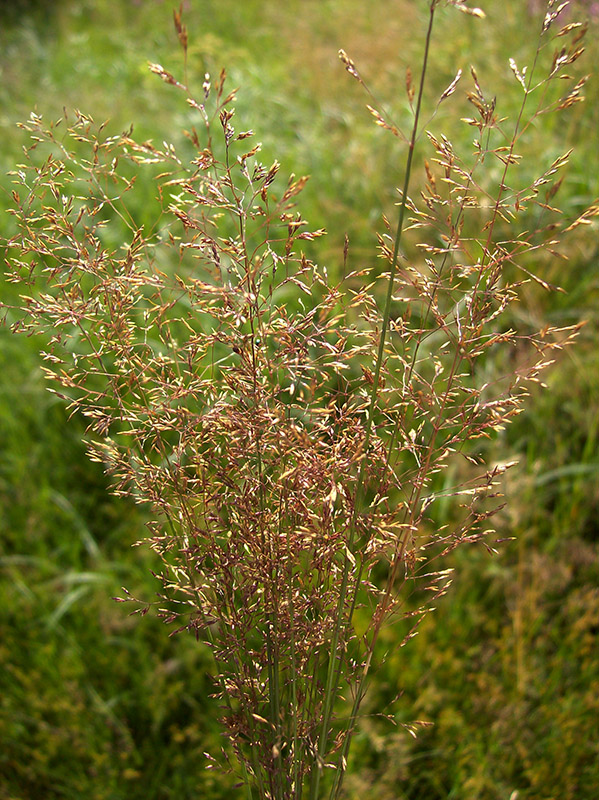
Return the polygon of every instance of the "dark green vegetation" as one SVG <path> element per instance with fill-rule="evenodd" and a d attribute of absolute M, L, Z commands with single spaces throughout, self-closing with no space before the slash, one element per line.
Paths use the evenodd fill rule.
<path fill-rule="evenodd" d="M 568 291 L 551 297 L 537 287 L 527 288 L 529 313 L 553 323 L 590 319 L 576 347 L 564 353 L 547 379 L 551 391 L 536 394 L 525 412 L 494 445 L 498 462 L 519 455 L 521 464 L 507 478 L 508 507 L 497 524 L 499 536 L 516 536 L 495 557 L 474 549 L 457 554 L 457 583 L 409 646 L 390 657 L 372 696 L 373 710 L 403 690 L 397 719 L 435 721 L 414 740 L 404 731 L 367 718 L 353 754 L 357 770 L 348 785 L 349 796 L 400 798 L 508 798 L 515 789 L 521 798 L 593 798 L 599 781 L 597 762 L 598 631 L 597 456 L 597 225 L 573 232 L 568 261 L 556 260 L 536 270 Z M 143 513 L 108 496 L 102 471 L 87 462 L 82 444 L 83 420 L 70 420 L 60 403 L 44 391 L 35 344 L 1 332 L 0 469 L 2 601 L 0 623 L 0 797 L 172 798 L 225 796 L 224 782 L 205 770 L 204 750 L 220 748 L 209 707 L 208 657 L 189 637 L 166 638 L 164 627 L 150 617 L 131 618 L 109 599 L 122 586 L 152 597 L 151 557 L 129 547 L 142 533 Z M 375 93 L 391 107 L 400 124 L 409 117 L 402 101 L 404 65 L 418 63 L 411 50 L 422 37 L 418 3 L 363 3 L 340 1 L 316 4 L 267 2 L 195 3 L 187 18 L 192 40 L 189 70 L 198 77 L 227 65 L 233 85 L 241 85 L 236 116 L 265 143 L 265 162 L 277 156 L 286 171 L 313 174 L 300 206 L 314 228 L 325 224 L 330 234 L 317 258 L 334 272 L 342 261 L 343 233 L 351 232 L 350 260 L 357 264 L 372 260 L 380 211 L 392 209 L 392 188 L 399 176 L 395 142 L 371 124 L 360 88 L 349 80 L 335 57 L 338 47 L 347 49 Z M 2 168 L 14 168 L 23 139 L 13 124 L 34 106 L 48 121 L 72 106 L 110 120 L 115 132 L 134 122 L 138 135 L 161 141 L 185 125 L 179 101 L 145 67 L 151 59 L 178 73 L 180 58 L 166 3 L 61 3 L 49 18 L 33 4 L 2 34 Z M 484 24 L 447 13 L 434 57 L 432 98 L 450 82 L 458 68 L 475 62 L 480 78 L 509 113 L 518 102 L 517 87 L 507 62 L 525 48 L 529 21 L 519 0 L 490 7 Z M 588 102 L 565 111 L 558 126 L 530 131 L 530 150 L 555 158 L 574 144 L 577 149 L 560 190 L 560 204 L 572 218 L 599 193 L 597 162 L 597 80 L 588 83 Z M 461 89 L 440 111 L 436 126 L 466 143 L 472 134 L 457 118 L 471 115 Z M 591 52 L 575 67 L 589 71 L 597 56 Z M 142 219 L 144 190 L 152 197 L 151 184 L 136 193 Z M 587 45 L 596 48 L 596 30 Z"/>

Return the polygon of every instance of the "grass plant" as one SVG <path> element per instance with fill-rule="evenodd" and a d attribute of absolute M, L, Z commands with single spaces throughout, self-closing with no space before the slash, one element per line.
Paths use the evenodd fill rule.
<path fill-rule="evenodd" d="M 188 102 L 187 145 L 154 144 L 128 133 L 108 136 L 83 112 L 67 112 L 49 126 L 34 113 L 23 127 L 32 135 L 26 162 L 17 168 L 13 212 L 18 232 L 9 242 L 8 275 L 21 294 L 6 310 L 14 331 L 46 335 L 46 372 L 73 412 L 87 419 L 89 454 L 110 473 L 115 492 L 152 509 L 147 543 L 162 560 L 159 615 L 206 642 L 211 650 L 225 730 L 248 798 L 340 797 L 352 740 L 374 669 L 411 639 L 451 580 L 444 559 L 461 544 L 480 542 L 493 551 L 497 537 L 487 522 L 500 506 L 498 484 L 509 463 L 494 463 L 489 443 L 512 420 L 539 374 L 578 331 L 578 325 L 514 325 L 510 311 L 531 281 L 548 291 L 549 281 L 534 273 L 534 262 L 554 253 L 561 237 L 555 198 L 568 154 L 557 154 L 536 174 L 520 165 L 530 129 L 579 102 L 584 80 L 567 75 L 582 52 L 583 25 L 560 23 L 561 6 L 550 0 L 539 21 L 539 43 L 526 68 L 511 60 L 512 81 L 520 97 L 510 118 L 471 68 L 467 127 L 475 137 L 472 149 L 461 153 L 430 124 L 464 78 L 460 69 L 433 103 L 427 96 L 427 76 L 434 53 L 434 21 L 441 8 L 483 18 L 483 12 L 459 2 L 429 1 L 421 67 L 406 73 L 405 92 L 412 119 L 407 136 L 371 95 L 353 60 L 341 50 L 342 64 L 367 97 L 373 120 L 407 151 L 395 217 L 379 231 L 379 263 L 355 264 L 350 237 L 338 247 L 337 264 L 320 268 L 300 249 L 324 233 L 307 226 L 296 204 L 306 178 L 279 179 L 279 162 L 263 164 L 252 132 L 234 126 L 234 95 L 224 78 L 206 76 L 198 96 L 187 77 L 188 38 L 179 10 L 174 23 L 185 58 L 181 79 L 155 63 L 150 69 Z M 157 195 L 150 209 L 131 203 L 139 174 L 149 174 Z M 403 634 L 385 656 L 384 631 L 392 622 Z M 560 227 L 573 231 L 597 212 L 592 206 Z M 425 175 L 420 195 L 410 190 L 416 169 Z M 450 499 L 455 507 L 449 520 L 441 519 Z M 142 600 L 137 610 L 144 614 L 152 604 Z"/>

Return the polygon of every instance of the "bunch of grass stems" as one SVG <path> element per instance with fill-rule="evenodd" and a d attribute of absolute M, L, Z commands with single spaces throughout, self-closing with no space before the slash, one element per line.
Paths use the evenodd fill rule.
<path fill-rule="evenodd" d="M 508 464 L 488 464 L 486 443 L 519 411 L 527 389 L 575 330 L 514 330 L 507 314 L 521 283 L 536 279 L 530 268 L 541 251 L 554 251 L 561 232 L 551 200 L 567 157 L 558 158 L 531 181 L 523 181 L 518 148 L 532 122 L 579 100 L 582 82 L 556 81 L 581 53 L 581 28 L 571 24 L 557 31 L 560 7 L 549 1 L 533 63 L 525 71 L 512 62 L 514 85 L 522 98 L 516 119 L 505 119 L 472 70 L 468 95 L 473 116 L 464 120 L 475 136 L 472 152 L 459 156 L 446 136 L 422 135 L 423 97 L 439 0 L 430 0 L 419 83 L 405 82 L 413 118 L 396 219 L 379 237 L 379 261 L 352 269 L 347 239 L 336 283 L 297 248 L 323 233 L 310 230 L 294 205 L 306 179 L 279 180 L 277 163 L 263 167 L 251 132 L 233 128 L 234 92 L 226 94 L 224 72 L 215 81 L 206 76 L 200 98 L 157 63 L 150 69 L 185 96 L 195 121 L 181 147 L 134 141 L 132 133 L 108 137 L 80 112 L 47 126 L 34 114 L 24 126 L 33 139 L 15 175 L 14 210 L 20 233 L 8 243 L 8 278 L 22 286 L 21 302 L 5 311 L 15 331 L 45 334 L 47 375 L 73 410 L 89 419 L 89 452 L 111 474 L 116 494 L 131 496 L 152 510 L 147 543 L 163 560 L 157 611 L 180 630 L 190 631 L 211 648 L 222 721 L 230 744 L 223 756 L 240 776 L 248 798 L 338 798 L 351 744 L 372 670 L 382 657 L 378 640 L 383 626 L 393 623 L 398 647 L 405 645 L 450 581 L 441 559 L 462 542 L 493 542 L 488 520 L 500 504 L 497 483 Z M 140 170 L 153 170 L 157 192 L 155 225 L 142 227 L 127 206 Z M 432 152 L 418 203 L 409 196 L 417 147 Z M 438 524 L 435 505 L 456 498 L 452 524 Z M 402 140 L 402 134 L 384 111 L 370 107 L 376 123 Z M 341 58 L 350 75 L 367 89 L 353 61 L 342 51 Z M 187 55 L 187 30 L 175 12 L 176 31 Z M 447 0 L 456 12 L 484 15 L 455 0 Z M 438 100 L 444 103 L 457 87 L 461 72 Z"/>

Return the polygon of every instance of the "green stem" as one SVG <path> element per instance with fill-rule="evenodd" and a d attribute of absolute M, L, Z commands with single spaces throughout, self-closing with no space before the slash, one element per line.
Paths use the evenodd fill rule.
<path fill-rule="evenodd" d="M 367 654 L 358 686 L 344 741 L 334 782 L 330 795 L 330 800 L 337 798 L 340 791 L 353 728 L 355 724 L 359 707 L 366 691 L 365 685 L 378 635 L 395 577 L 400 556 L 403 555 L 404 543 L 395 555 L 386 590 L 380 609 L 378 622 L 375 626 L 371 643 L 368 648 Z M 490 257 L 490 244 L 510 162 L 508 158 L 505 166 L 489 229 L 483 260 Z M 532 77 L 537 63 L 539 50 L 537 50 L 525 94 L 517 119 L 509 153 L 512 154 L 521 124 L 522 117 L 532 82 Z M 438 421 L 442 417 L 444 409 L 449 397 L 452 381 L 462 360 L 459 351 L 456 351 L 448 383 L 439 414 Z M 408 503 L 408 508 L 413 510 L 419 506 L 423 484 L 423 480 L 417 481 L 418 489 L 413 492 Z M 430 460 L 439 428 L 435 425 L 431 441 L 428 448 L 428 458 L 421 470 L 422 476 L 428 472 Z M 431 1 L 431 13 L 423 73 L 420 89 L 421 94 L 428 50 L 435 0 Z M 482 274 L 482 268 L 474 291 L 477 292 Z M 415 355 L 410 366 L 410 372 L 414 369 Z M 408 164 L 411 158 L 409 153 Z"/>
<path fill-rule="evenodd" d="M 268 681 L 269 720 L 273 737 L 270 751 L 274 756 L 276 766 L 274 774 L 270 776 L 271 789 L 276 800 L 282 800 L 283 793 L 282 782 L 282 762 L 280 752 L 281 729 L 278 636 L 277 618 L 272 595 L 272 587 L 277 585 L 272 574 L 273 566 L 276 562 L 272 548 L 272 541 L 264 527 L 263 521 L 266 508 L 266 500 L 264 486 L 264 471 L 261 452 L 261 432 L 258 419 L 255 437 L 255 455 L 258 484 L 259 507 L 261 514 L 261 529 L 260 534 L 262 555 L 268 561 L 269 585 L 265 585 L 265 596 L 266 610 L 265 617 Z M 244 253 L 244 265 L 249 305 L 249 317 L 254 408 L 258 409 L 258 359 L 256 349 L 256 324 L 260 327 L 260 315 L 257 298 L 251 275 L 251 259 L 248 254 L 245 222 L 247 213 L 243 205 L 243 198 L 238 195 L 231 174 L 231 166 L 227 144 L 225 162 L 226 168 L 239 222 L 239 233 Z M 256 758 L 255 743 L 251 743 L 252 756 Z M 261 786 L 261 795 L 265 796 Z"/>
<path fill-rule="evenodd" d="M 422 70 L 411 136 L 408 148 L 404 181 L 389 275 L 380 336 L 365 429 L 363 452 L 357 483 L 354 509 L 350 525 L 348 548 L 351 553 L 355 544 L 357 515 L 364 500 L 366 455 L 371 441 L 373 423 L 391 311 L 391 306 L 404 224 L 415 146 L 416 142 L 432 33 L 434 16 L 437 0 L 430 0 L 429 21 L 426 36 Z M 335 627 L 332 638 L 325 691 L 321 733 L 318 750 L 312 770 L 311 800 L 317 800 L 323 761 L 328 741 L 328 731 L 332 713 L 334 686 L 340 676 L 341 665 L 335 666 L 349 581 L 350 559 L 345 556 Z M 344 747 L 331 793 L 331 798 L 337 797 L 340 790 L 347 748 Z M 347 731 L 346 741 L 350 738 L 361 697 L 357 694 Z M 355 593 L 352 602 L 352 617 L 355 604 Z"/>

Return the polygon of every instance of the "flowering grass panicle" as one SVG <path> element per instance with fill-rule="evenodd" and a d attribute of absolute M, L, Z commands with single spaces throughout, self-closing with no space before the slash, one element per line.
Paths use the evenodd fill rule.
<path fill-rule="evenodd" d="M 25 163 L 15 171 L 14 212 L 20 233 L 9 242 L 8 275 L 23 288 L 19 307 L 5 310 L 15 332 L 46 334 L 47 375 L 73 410 L 89 419 L 89 451 L 112 476 L 115 493 L 133 496 L 152 511 L 147 542 L 162 558 L 160 614 L 208 644 L 213 654 L 223 722 L 249 798 L 338 797 L 349 751 L 383 625 L 402 620 L 402 645 L 450 582 L 441 557 L 464 542 L 495 543 L 488 520 L 497 509 L 499 477 L 510 464 L 493 464 L 485 443 L 517 413 L 530 385 L 577 329 L 519 330 L 508 313 L 524 281 L 546 282 L 533 274 L 534 258 L 559 244 L 558 212 L 552 204 L 568 154 L 558 157 L 530 181 L 521 180 L 519 147 L 530 124 L 579 100 L 582 87 L 565 73 L 580 55 L 583 29 L 571 23 L 558 31 L 559 7 L 551 1 L 539 25 L 539 45 L 528 68 L 509 62 L 521 103 L 515 119 L 507 119 L 472 67 L 468 95 L 472 116 L 463 118 L 475 137 L 471 153 L 457 153 L 449 139 L 422 126 L 424 89 L 439 1 L 431 0 L 420 81 L 406 80 L 407 101 L 414 112 L 403 185 L 398 193 L 397 221 L 387 222 L 378 239 L 380 261 L 346 271 L 352 248 L 339 249 L 345 273 L 315 265 L 300 249 L 324 233 L 310 228 L 295 205 L 306 178 L 280 179 L 278 162 L 264 165 L 252 132 L 238 128 L 224 75 L 205 78 L 199 96 L 157 63 L 149 68 L 186 99 L 191 119 L 185 146 L 137 141 L 131 132 L 109 137 L 80 111 L 48 126 L 35 114 L 22 127 L 32 136 Z M 154 172 L 157 196 L 153 225 L 142 225 L 127 208 L 140 169 Z M 427 151 L 422 192 L 410 195 L 417 148 Z M 436 503 L 457 500 L 452 525 L 436 524 Z M 382 110 L 369 106 L 377 124 L 400 137 L 399 130 Z M 174 24 L 186 55 L 188 34 L 177 11 Z M 437 102 L 445 102 L 465 78 L 460 71 Z M 343 50 L 340 57 L 351 76 L 363 82 L 352 59 Z M 483 17 L 482 10 L 451 1 L 456 10 Z"/>

